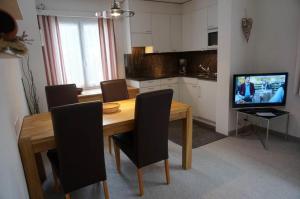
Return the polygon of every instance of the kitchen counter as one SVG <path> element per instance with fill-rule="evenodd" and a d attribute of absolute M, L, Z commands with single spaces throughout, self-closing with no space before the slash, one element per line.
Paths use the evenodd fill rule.
<path fill-rule="evenodd" d="M 207 76 L 204 74 L 197 74 L 199 75 L 194 74 L 190 74 L 182 75 L 178 74 L 178 75 L 160 76 L 156 77 L 126 77 L 126 79 L 139 81 L 143 81 L 154 80 L 167 78 L 180 77 L 185 77 L 196 78 L 202 80 L 217 81 L 217 77 Z"/>

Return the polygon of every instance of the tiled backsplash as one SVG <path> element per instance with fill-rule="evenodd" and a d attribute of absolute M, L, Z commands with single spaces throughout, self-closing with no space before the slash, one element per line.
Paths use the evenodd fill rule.
<path fill-rule="evenodd" d="M 130 78 L 139 77 L 157 77 L 177 75 L 179 74 L 179 59 L 183 58 L 187 59 L 187 74 L 195 74 L 203 72 L 198 66 L 201 64 L 206 67 L 208 66 L 211 72 L 216 73 L 217 71 L 217 50 L 205 51 L 184 52 L 164 53 L 144 54 L 144 48 L 132 48 L 132 54 L 125 54 L 125 61 L 126 77 Z"/>

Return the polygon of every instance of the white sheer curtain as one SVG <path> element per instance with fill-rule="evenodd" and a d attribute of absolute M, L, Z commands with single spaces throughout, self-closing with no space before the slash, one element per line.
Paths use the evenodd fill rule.
<path fill-rule="evenodd" d="M 300 27 L 299 25 L 298 38 L 298 48 L 297 53 L 296 68 L 295 86 L 295 87 L 294 91 L 296 95 L 300 95 Z"/>
<path fill-rule="evenodd" d="M 77 87 L 89 88 L 99 86 L 99 84 L 103 79 L 101 56 L 98 25 L 97 19 L 90 19 L 68 18 L 59 18 L 59 23 L 63 56 L 67 79 L 67 83 L 76 83 Z"/>

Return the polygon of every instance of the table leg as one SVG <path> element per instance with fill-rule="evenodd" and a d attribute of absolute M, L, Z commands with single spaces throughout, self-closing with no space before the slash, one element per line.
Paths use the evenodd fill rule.
<path fill-rule="evenodd" d="M 35 155 L 32 148 L 31 142 L 29 138 L 24 138 L 19 141 L 19 148 L 23 166 L 24 171 L 28 189 L 30 199 L 42 199 L 44 198 L 41 183 L 39 176 L 38 169 L 36 162 Z"/>
<path fill-rule="evenodd" d="M 288 139 L 289 127 L 289 114 L 287 114 L 286 128 L 286 134 L 285 139 L 287 140 Z"/>
<path fill-rule="evenodd" d="M 266 149 L 268 148 L 269 132 L 270 122 L 270 120 L 267 120 L 267 126 L 266 139 L 265 141 Z"/>
<path fill-rule="evenodd" d="M 183 133 L 183 138 L 182 157 L 182 165 L 183 169 L 190 169 L 192 164 L 192 133 L 193 129 L 192 118 L 192 111 L 191 107 L 189 107 L 187 112 L 187 116 L 185 120 L 184 118 Z"/>
<path fill-rule="evenodd" d="M 238 128 L 239 116 L 239 112 L 237 110 L 236 121 L 236 136 L 238 136 Z"/>

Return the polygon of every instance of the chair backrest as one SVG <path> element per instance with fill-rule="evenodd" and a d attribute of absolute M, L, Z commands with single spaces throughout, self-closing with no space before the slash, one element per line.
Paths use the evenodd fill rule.
<path fill-rule="evenodd" d="M 53 108 L 51 111 L 55 138 L 57 149 L 59 164 L 59 175 L 64 192 L 68 193 L 80 188 L 97 182 L 106 180 L 106 175 L 104 154 L 103 135 L 102 102 L 92 102 L 90 103 L 86 103 L 67 105 Z"/>
<path fill-rule="evenodd" d="M 126 81 L 125 79 L 116 79 L 118 80 L 114 80 L 104 81 L 100 83 L 102 92 L 103 100 L 103 102 L 110 102 L 115 101 L 128 99 L 129 97 Z"/>
<path fill-rule="evenodd" d="M 168 158 L 168 130 L 170 113 L 173 93 L 174 90 L 168 89 L 166 90 L 156 91 L 142 94 L 138 95 L 136 99 L 135 112 L 135 125 L 134 140 L 135 148 L 137 156 L 137 166 L 140 168 L 159 161 L 164 160 Z"/>
<path fill-rule="evenodd" d="M 78 103 L 77 91 L 76 86 L 75 84 L 65 84 L 67 85 L 63 85 L 47 86 L 45 87 L 47 102 L 49 111 L 54 107 L 66 105 L 71 104 Z"/>

